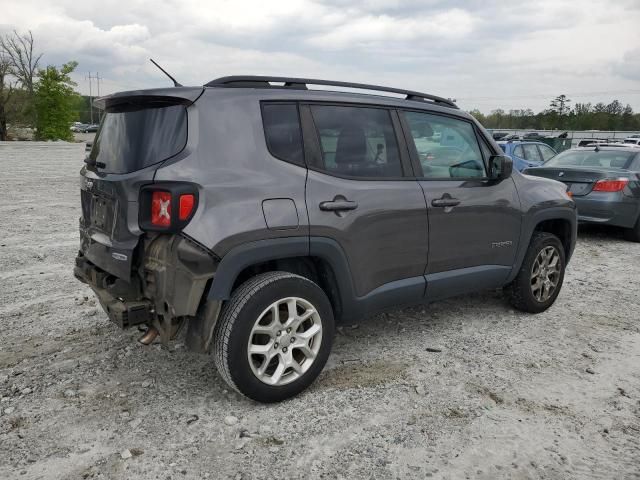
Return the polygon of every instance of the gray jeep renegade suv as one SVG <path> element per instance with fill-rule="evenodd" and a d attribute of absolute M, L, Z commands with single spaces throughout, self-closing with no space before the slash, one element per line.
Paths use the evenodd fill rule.
<path fill-rule="evenodd" d="M 427 94 L 377 86 L 292 78 L 224 77 L 202 86 L 121 92 L 97 100 L 105 112 L 92 149 L 81 172 L 80 248 L 74 274 L 94 290 L 109 318 L 123 328 L 145 324 L 147 329 L 140 342 L 169 341 L 184 327 L 186 344 L 192 351 L 212 352 L 219 372 L 232 388 L 262 403 L 278 401 L 301 392 L 320 374 L 331 349 L 335 322 L 352 321 L 385 309 L 434 301 L 467 292 L 503 287 L 515 308 L 534 313 L 546 310 L 556 299 L 576 240 L 576 209 L 563 184 L 552 180 L 525 176 L 512 169 L 512 163 L 478 122 L 446 99 Z M 307 89 L 307 85 L 351 87 L 350 93 Z M 374 95 L 377 90 L 403 96 Z"/>

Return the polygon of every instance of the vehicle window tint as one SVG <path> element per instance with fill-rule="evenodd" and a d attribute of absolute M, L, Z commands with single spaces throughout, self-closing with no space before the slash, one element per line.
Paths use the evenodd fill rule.
<path fill-rule="evenodd" d="M 160 162 L 177 154 L 185 147 L 187 140 L 187 109 L 182 105 L 169 105 L 162 103 L 147 102 L 138 104 L 132 102 L 109 108 L 104 115 L 90 154 L 90 159 L 98 164 L 102 163 L 101 172 L 119 174 L 133 172 Z"/>
<path fill-rule="evenodd" d="M 402 176 L 399 152 L 394 129 L 389 112 L 386 109 L 318 105 L 310 107 L 321 144 L 323 167 L 329 172 L 341 175 L 360 177 L 398 177 Z"/>
<path fill-rule="evenodd" d="M 423 113 L 411 112 L 403 112 L 414 141 L 423 172 L 423 176 L 427 178 L 472 178 L 485 176 L 485 167 L 477 140 L 472 125 L 468 122 L 447 117 Z"/>
<path fill-rule="evenodd" d="M 524 153 L 521 145 L 519 145 L 515 147 L 513 151 L 513 155 L 522 158 L 524 158 Z"/>
<path fill-rule="evenodd" d="M 542 156 L 544 162 L 545 162 L 552 158 L 556 155 L 555 151 L 549 147 L 545 145 L 538 145 L 538 147 Z"/>
<path fill-rule="evenodd" d="M 537 148 L 537 145 L 533 144 L 524 144 L 523 148 L 525 155 L 526 160 L 536 162 L 542 162 L 542 157 L 541 157 Z"/>
<path fill-rule="evenodd" d="M 264 104 L 262 109 L 263 113 L 263 122 L 266 140 L 268 148 L 271 154 L 280 159 L 298 164 L 304 164 L 302 139 L 297 104 Z"/>

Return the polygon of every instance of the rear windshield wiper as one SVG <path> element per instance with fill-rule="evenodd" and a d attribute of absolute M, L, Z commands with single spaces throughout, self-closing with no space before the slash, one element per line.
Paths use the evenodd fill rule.
<path fill-rule="evenodd" d="M 91 157 L 86 157 L 84 160 L 88 167 L 93 167 L 101 169 L 104 169 L 107 165 L 103 162 L 97 162 L 96 160 L 89 158 Z"/>

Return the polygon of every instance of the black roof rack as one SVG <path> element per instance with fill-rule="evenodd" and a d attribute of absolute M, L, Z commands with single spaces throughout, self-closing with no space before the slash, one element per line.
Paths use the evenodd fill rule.
<path fill-rule="evenodd" d="M 256 76 L 228 76 L 215 79 L 204 85 L 208 87 L 255 88 L 283 88 L 304 90 L 308 89 L 307 85 L 323 85 L 367 90 L 387 92 L 406 95 L 406 100 L 429 102 L 457 109 L 459 107 L 451 100 L 424 93 L 389 87 L 357 83 L 314 79 L 282 77 Z M 272 85 L 271 83 L 281 83 L 284 85 Z"/>

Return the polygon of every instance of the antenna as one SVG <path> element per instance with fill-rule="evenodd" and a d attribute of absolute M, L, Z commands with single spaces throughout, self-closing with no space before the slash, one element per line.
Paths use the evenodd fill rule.
<path fill-rule="evenodd" d="M 152 59 L 150 57 L 150 61 L 168 77 L 173 81 L 174 85 L 174 87 L 181 87 L 182 85 L 176 81 L 174 77 L 173 77 L 156 62 Z"/>

